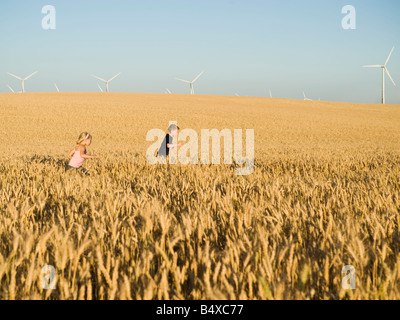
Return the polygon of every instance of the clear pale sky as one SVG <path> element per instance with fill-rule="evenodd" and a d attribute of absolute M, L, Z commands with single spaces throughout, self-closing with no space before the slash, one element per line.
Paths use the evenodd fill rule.
<path fill-rule="evenodd" d="M 56 91 L 53 83 L 57 83 L 61 91 L 76 92 L 99 91 L 94 74 L 107 79 L 122 71 L 122 75 L 110 83 L 110 92 L 139 92 L 162 93 L 168 88 L 174 93 L 189 93 L 189 85 L 174 80 L 175 77 L 191 80 L 203 70 L 204 74 L 195 84 L 195 91 L 199 94 L 256 96 L 269 96 L 270 89 L 274 97 L 301 99 L 303 89 L 310 99 L 370 103 L 379 103 L 381 98 L 381 69 L 361 68 L 366 64 L 384 64 L 391 48 L 396 46 L 388 67 L 398 87 L 394 87 L 386 76 L 386 93 L 387 103 L 400 104 L 400 0 L 307 0 L 303 1 L 295 0 L 148 0 L 144 1 L 58 0 L 0 0 L 0 92 L 8 92 L 7 83 L 16 90 L 21 88 L 20 81 L 9 76 L 8 72 L 24 77 L 35 71 L 39 72 L 25 83 L 26 92 L 41 92 Z M 345 4 L 356 7 L 357 30 L 343 30 L 342 25 L 342 8 Z M 42 30 L 42 20 L 45 15 L 41 13 L 43 5 L 53 5 L 56 9 L 56 30 Z"/>

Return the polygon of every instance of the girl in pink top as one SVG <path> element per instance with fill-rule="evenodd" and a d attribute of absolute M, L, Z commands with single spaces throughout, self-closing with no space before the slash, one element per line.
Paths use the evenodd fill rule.
<path fill-rule="evenodd" d="M 99 157 L 97 156 L 90 156 L 86 154 L 86 146 L 90 146 L 90 145 L 92 141 L 92 136 L 88 133 L 86 132 L 82 132 L 79 137 L 76 143 L 77 144 L 74 149 L 73 148 L 69 154 L 69 158 L 70 160 L 68 169 L 74 169 L 78 170 L 79 169 L 83 171 L 85 175 L 89 175 L 88 171 L 84 168 L 82 166 L 85 159 L 99 159 Z"/>

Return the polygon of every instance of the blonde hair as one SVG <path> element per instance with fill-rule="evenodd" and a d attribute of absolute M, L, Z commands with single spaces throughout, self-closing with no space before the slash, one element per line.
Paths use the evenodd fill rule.
<path fill-rule="evenodd" d="M 84 140 L 89 139 L 90 139 L 91 141 L 92 137 L 90 134 L 86 132 L 83 132 L 79 135 L 78 139 L 76 143 L 77 145 L 84 141 Z"/>

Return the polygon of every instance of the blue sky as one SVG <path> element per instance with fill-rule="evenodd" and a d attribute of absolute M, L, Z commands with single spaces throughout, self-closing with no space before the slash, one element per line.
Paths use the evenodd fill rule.
<path fill-rule="evenodd" d="M 196 94 L 268 96 L 270 89 L 274 97 L 301 99 L 303 89 L 310 99 L 371 103 L 379 103 L 381 98 L 381 74 L 379 69 L 361 68 L 365 64 L 383 64 L 394 45 L 395 50 L 388 65 L 389 71 L 399 87 L 394 87 L 387 77 L 386 103 L 400 104 L 400 0 L 305 0 L 263 0 L 145 0 L 84 1 L 66 0 L 1 0 L 0 5 L 1 48 L 0 53 L 0 92 L 8 92 L 7 84 L 18 90 L 21 82 L 7 75 L 7 71 L 24 77 L 35 71 L 39 72 L 25 83 L 26 92 L 55 91 L 53 83 L 57 83 L 61 91 L 77 92 L 98 91 L 97 82 L 91 75 L 95 74 L 103 78 L 109 78 L 122 71 L 122 75 L 110 83 L 110 92 L 140 92 L 163 93 L 167 87 L 174 93 L 189 93 L 188 85 L 175 80 L 175 77 L 191 80 L 201 71 L 205 72 L 195 85 Z M 344 30 L 341 23 L 343 16 L 341 8 L 347 4 L 356 7 L 357 30 Z M 43 30 L 41 25 L 44 15 L 41 11 L 44 5 L 53 5 L 56 9 L 56 30 Z"/>

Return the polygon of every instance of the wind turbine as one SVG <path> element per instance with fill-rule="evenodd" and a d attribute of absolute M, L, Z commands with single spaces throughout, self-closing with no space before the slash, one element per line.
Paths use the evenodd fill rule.
<path fill-rule="evenodd" d="M 164 93 L 172 94 L 172 92 L 167 88 L 166 87 L 166 92 Z"/>
<path fill-rule="evenodd" d="M 312 101 L 312 99 L 307 98 L 305 92 L 303 91 L 304 100 L 307 101 Z"/>
<path fill-rule="evenodd" d="M 16 78 L 21 81 L 22 85 L 22 93 L 26 92 L 25 91 L 24 86 L 24 82 L 38 72 L 35 72 L 25 78 L 23 79 L 13 74 L 9 73 L 8 74 Z"/>
<path fill-rule="evenodd" d="M 190 85 L 190 93 L 193 94 L 194 94 L 194 88 L 193 84 L 197 81 L 204 72 L 201 72 L 194 80 L 190 81 L 177 78 L 175 79 L 186 83 L 189 83 Z"/>
<path fill-rule="evenodd" d="M 11 86 L 9 85 L 7 85 L 7 86 L 12 93 L 18 93 L 22 93 L 22 91 L 19 91 L 15 92 Z"/>
<path fill-rule="evenodd" d="M 97 84 L 99 89 L 100 89 L 101 92 L 104 92 L 100 85 L 98 84 Z"/>
<path fill-rule="evenodd" d="M 366 67 L 381 68 L 382 70 L 382 104 L 385 104 L 385 71 L 391 80 L 394 85 L 396 86 L 396 85 L 389 72 L 386 66 L 393 52 L 394 48 L 395 47 L 393 47 L 384 65 L 366 65 L 362 67 Z"/>
<path fill-rule="evenodd" d="M 103 81 L 105 84 L 106 82 L 106 92 L 109 92 L 108 86 L 109 82 L 110 82 L 121 74 L 120 72 L 119 74 L 115 75 L 115 76 L 108 80 L 105 80 L 97 76 L 93 75 L 92 76 L 97 79 Z"/>
<path fill-rule="evenodd" d="M 60 92 L 58 87 L 56 83 L 54 83 L 54 85 L 57 90 L 57 92 Z"/>
<path fill-rule="evenodd" d="M 270 96 L 270 98 L 272 98 L 272 94 L 271 90 L 269 90 Z"/>

